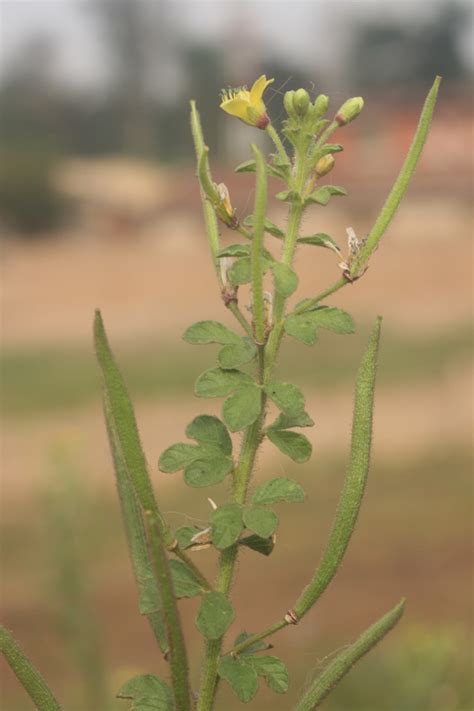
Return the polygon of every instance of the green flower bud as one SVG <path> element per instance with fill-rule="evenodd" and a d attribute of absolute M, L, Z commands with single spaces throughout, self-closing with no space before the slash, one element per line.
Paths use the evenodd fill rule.
<path fill-rule="evenodd" d="M 309 107 L 310 99 L 308 92 L 305 89 L 301 88 L 295 92 L 293 99 L 293 105 L 297 113 L 301 116 L 305 116 Z"/>
<path fill-rule="evenodd" d="M 294 96 L 296 92 L 292 90 L 285 92 L 283 101 L 285 109 L 287 113 L 290 118 L 295 118 L 296 114 L 293 101 L 294 101 Z"/>
<path fill-rule="evenodd" d="M 364 101 L 362 97 L 353 97 L 355 98 L 348 99 L 341 107 L 338 111 L 335 117 L 336 122 L 341 126 L 343 126 L 354 120 L 361 112 L 364 105 Z"/>
<path fill-rule="evenodd" d="M 321 177 L 329 173 L 333 168 L 335 164 L 335 160 L 332 154 L 327 154 L 319 159 L 315 167 L 315 172 L 317 177 Z"/>
<path fill-rule="evenodd" d="M 315 113 L 318 118 L 322 116 L 327 112 L 329 104 L 329 99 L 326 95 L 320 94 L 316 99 L 314 103 Z"/>

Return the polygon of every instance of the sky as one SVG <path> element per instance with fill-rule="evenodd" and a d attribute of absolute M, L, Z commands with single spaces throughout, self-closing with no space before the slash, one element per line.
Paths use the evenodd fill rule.
<path fill-rule="evenodd" d="M 246 32 L 254 33 L 266 49 L 274 51 L 277 46 L 282 54 L 310 69 L 310 65 L 317 66 L 319 72 L 331 72 L 337 62 L 334 56 L 339 47 L 338 57 L 342 56 L 350 38 L 351 26 L 360 19 L 385 18 L 390 15 L 411 22 L 427 18 L 436 12 L 436 0 L 302 0 L 175 0 L 170 5 L 178 32 L 195 40 L 211 41 L 232 35 L 233 31 L 245 41 Z M 59 76 L 80 87 L 98 85 L 106 78 L 106 59 L 99 34 L 95 32 L 86 0 L 5 0 L 1 3 L 0 66 L 4 72 L 17 57 L 25 43 L 35 35 L 48 35 L 57 42 L 60 60 L 55 70 Z M 471 14 L 471 24 L 467 23 L 462 42 L 463 53 L 469 66 L 474 67 L 474 33 Z"/>

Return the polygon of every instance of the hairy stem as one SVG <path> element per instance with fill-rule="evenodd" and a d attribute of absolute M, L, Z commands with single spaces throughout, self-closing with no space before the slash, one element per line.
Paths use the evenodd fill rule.
<path fill-rule="evenodd" d="M 253 239 L 251 245 L 251 264 L 253 316 L 255 339 L 258 344 L 262 344 L 264 340 L 265 329 L 264 316 L 263 285 L 263 273 L 262 260 L 263 242 L 265 226 L 264 223 L 265 219 L 267 196 L 267 181 L 265 161 L 259 149 L 253 144 L 252 149 L 256 163 L 256 190 L 254 210 L 254 230 Z"/>
<path fill-rule="evenodd" d="M 207 199 L 201 187 L 200 191 L 203 211 L 210 250 L 213 258 L 213 264 L 219 279 L 220 275 L 219 266 L 219 261 L 216 256 L 220 248 L 219 241 L 219 231 L 216 216 L 213 207 Z M 197 110 L 195 101 L 191 100 L 191 126 L 197 160 L 199 161 L 205 149 L 205 146 L 199 113 Z"/>
<path fill-rule="evenodd" d="M 0 650 L 3 654 L 7 662 L 23 687 L 39 711 L 61 711 L 61 707 L 57 701 L 41 675 L 25 655 L 17 643 L 6 629 L 0 625 Z"/>
<path fill-rule="evenodd" d="M 273 311 L 273 327 L 265 349 L 265 363 L 264 382 L 268 382 L 273 370 L 282 336 L 283 331 L 285 304 L 286 306 L 286 298 L 275 291 Z M 287 234 L 284 241 L 281 260 L 282 263 L 288 266 L 292 264 L 296 247 L 299 229 L 304 208 L 301 201 L 294 201 L 291 206 L 289 213 Z M 301 193 L 303 189 L 307 176 L 305 168 L 304 151 L 300 149 L 297 153 L 296 158 L 296 169 L 295 188 L 297 192 Z"/>
<path fill-rule="evenodd" d="M 280 159 L 285 163 L 290 164 L 290 159 L 278 134 L 273 125 L 269 123 L 266 128 L 266 131 L 269 136 L 277 149 Z"/>

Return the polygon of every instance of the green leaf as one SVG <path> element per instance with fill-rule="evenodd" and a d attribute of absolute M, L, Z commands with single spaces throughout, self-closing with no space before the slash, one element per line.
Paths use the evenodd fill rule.
<path fill-rule="evenodd" d="M 272 504 L 280 502 L 296 503 L 300 503 L 304 501 L 305 495 L 304 491 L 300 484 L 294 480 L 286 477 L 277 477 L 258 486 L 253 495 L 251 500 L 252 504 Z"/>
<path fill-rule="evenodd" d="M 328 204 L 330 200 L 331 196 L 340 196 L 347 195 L 347 191 L 343 187 L 328 185 L 326 185 L 319 188 L 310 194 L 305 200 L 305 204 L 312 203 L 320 204 L 324 206 Z"/>
<path fill-rule="evenodd" d="M 324 188 L 329 191 L 330 194 L 336 196 L 346 196 L 348 191 L 344 188 L 339 186 L 329 185 L 325 185 Z"/>
<path fill-rule="evenodd" d="M 251 262 L 249 256 L 243 256 L 235 261 L 227 272 L 228 277 L 233 284 L 237 285 L 248 284 L 251 280 Z"/>
<path fill-rule="evenodd" d="M 158 464 L 160 471 L 167 473 L 173 473 L 182 469 L 193 461 L 202 453 L 202 449 L 198 445 L 183 443 L 177 443 L 167 448 L 160 456 Z"/>
<path fill-rule="evenodd" d="M 278 262 L 274 262 L 271 267 L 273 273 L 275 286 L 276 291 L 286 298 L 292 294 L 297 289 L 298 283 L 298 277 L 295 271 L 285 264 Z"/>
<path fill-rule="evenodd" d="M 249 172 L 255 172 L 256 170 L 256 161 L 251 159 L 241 163 L 234 169 L 236 173 Z"/>
<path fill-rule="evenodd" d="M 184 480 L 188 485 L 196 487 L 207 486 L 221 482 L 232 468 L 233 462 L 231 457 L 232 443 L 228 432 L 224 425 L 217 417 L 208 415 L 200 415 L 189 424 L 186 430 L 186 435 L 199 441 L 197 445 L 178 443 L 166 449 L 159 459 L 159 467 L 161 471 L 171 473 L 184 468 Z"/>
<path fill-rule="evenodd" d="M 220 351 L 218 355 L 218 360 L 219 364 L 222 368 L 232 370 L 251 361 L 256 356 L 256 348 L 254 343 L 248 338 L 244 337 L 237 342 L 224 346 Z"/>
<path fill-rule="evenodd" d="M 310 458 L 312 449 L 311 443 L 304 435 L 284 430 L 277 430 L 269 429 L 267 432 L 267 437 L 285 454 L 298 463 L 304 463 Z"/>
<path fill-rule="evenodd" d="M 272 510 L 254 506 L 244 508 L 243 515 L 243 520 L 247 528 L 263 538 L 267 538 L 274 533 L 278 525 L 278 517 Z"/>
<path fill-rule="evenodd" d="M 314 425 L 314 422 L 310 416 L 304 411 L 294 416 L 290 416 L 282 412 L 272 424 L 270 428 L 275 430 L 288 429 L 296 427 L 310 427 Z"/>
<path fill-rule="evenodd" d="M 243 528 L 242 511 L 242 507 L 236 503 L 228 503 L 216 509 L 211 515 L 212 539 L 214 544 L 218 549 L 223 550 L 236 543 Z"/>
<path fill-rule="evenodd" d="M 317 708 L 338 683 L 351 669 L 356 662 L 373 648 L 398 622 L 403 614 L 405 601 L 401 602 L 369 628 L 352 644 L 346 647 L 329 663 L 320 676 L 315 679 L 306 691 L 296 707 L 296 711 L 312 711 Z"/>
<path fill-rule="evenodd" d="M 206 415 L 200 415 L 193 420 L 186 428 L 186 436 L 190 438 L 194 439 L 203 445 L 211 446 L 216 448 L 226 455 L 231 455 L 232 451 L 232 442 L 227 429 L 220 419 L 214 416 Z"/>
<path fill-rule="evenodd" d="M 126 682 L 120 689 L 117 694 L 117 698 L 126 699 L 133 699 L 137 700 L 145 698 L 152 700 L 156 704 L 156 708 L 165 711 L 170 710 L 174 708 L 172 693 L 170 687 L 162 680 L 158 677 L 152 674 L 143 674 L 135 677 Z"/>
<path fill-rule="evenodd" d="M 299 237 L 297 240 L 298 243 L 316 246 L 319 246 L 331 249 L 339 255 L 341 253 L 340 249 L 334 239 L 328 235 L 324 233 L 317 233 L 312 235 L 304 237 Z"/>
<path fill-rule="evenodd" d="M 239 540 L 239 544 L 249 548 L 254 551 L 266 556 L 270 555 L 274 548 L 275 542 L 273 537 L 263 538 L 255 534 L 243 537 Z"/>
<path fill-rule="evenodd" d="M 264 223 L 264 228 L 266 232 L 279 239 L 284 239 L 286 233 L 266 217 Z M 253 215 L 248 215 L 244 220 L 244 225 L 248 226 L 253 227 L 254 223 Z"/>
<path fill-rule="evenodd" d="M 343 151 L 344 150 L 342 145 L 340 144 L 326 144 L 320 148 L 318 151 L 318 159 L 330 153 L 334 153 Z"/>
<path fill-rule="evenodd" d="M 349 334 L 355 332 L 355 325 L 351 315 L 340 309 L 334 307 L 320 306 L 313 310 L 298 314 L 291 314 L 286 318 L 284 326 L 286 332 L 291 336 L 307 345 L 313 345 L 317 338 L 317 332 L 319 328 L 324 328 L 339 334 Z"/>
<path fill-rule="evenodd" d="M 356 383 L 350 459 L 344 484 L 333 525 L 325 551 L 309 585 L 304 589 L 293 608 L 298 618 L 302 617 L 323 593 L 335 575 L 341 563 L 355 527 L 365 488 L 369 467 L 371 443 L 375 380 L 381 321 L 379 317 L 371 334 L 368 345 L 360 366 Z"/>
<path fill-rule="evenodd" d="M 272 645 L 262 641 L 258 641 L 253 644 L 249 646 L 239 653 L 242 657 L 253 654 L 260 651 L 264 651 L 270 649 Z M 235 639 L 233 645 L 235 647 L 245 641 L 254 635 L 245 631 L 244 631 L 239 633 Z"/>
<path fill-rule="evenodd" d="M 250 245 L 246 244 L 232 244 L 224 248 L 219 251 L 216 256 L 219 258 L 226 257 L 244 257 L 249 255 L 250 251 Z"/>
<path fill-rule="evenodd" d="M 181 550 L 184 550 L 194 544 L 193 543 L 192 538 L 202 530 L 196 526 L 185 526 L 178 528 L 175 532 L 175 537 Z"/>
<path fill-rule="evenodd" d="M 240 387 L 226 400 L 223 406 L 223 418 L 230 431 L 235 432 L 244 429 L 253 423 L 259 417 L 261 410 L 261 389 L 254 383 Z"/>
<path fill-rule="evenodd" d="M 251 266 L 251 258 L 248 256 L 243 256 L 235 261 L 227 272 L 229 278 L 232 283 L 236 285 L 241 285 L 250 283 L 252 279 Z M 266 256 L 271 254 L 264 250 L 265 255 L 261 258 L 263 273 L 265 274 L 270 266 L 270 262 L 274 261 L 272 256 L 270 260 Z"/>
<path fill-rule="evenodd" d="M 286 191 L 282 191 L 276 194 L 275 198 L 281 201 L 297 202 L 300 203 L 301 201 L 301 194 L 293 190 L 288 190 Z"/>
<path fill-rule="evenodd" d="M 292 384 L 280 381 L 271 381 L 265 388 L 266 393 L 282 412 L 291 417 L 297 417 L 304 412 L 304 397 L 299 388 Z"/>
<path fill-rule="evenodd" d="M 235 612 L 233 606 L 222 592 L 208 592 L 203 595 L 196 622 L 198 630 L 208 639 L 217 639 L 223 635 L 235 618 Z"/>
<path fill-rule="evenodd" d="M 252 700 L 258 689 L 258 680 L 256 671 L 251 666 L 241 659 L 235 659 L 229 656 L 220 659 L 218 670 L 219 676 L 223 679 L 227 681 L 240 701 L 246 703 Z"/>
<path fill-rule="evenodd" d="M 217 343 L 223 345 L 237 343 L 241 340 L 240 336 L 229 329 L 222 323 L 212 320 L 201 321 L 194 324 L 187 329 L 183 335 L 183 339 L 188 342 L 194 344 L 204 344 Z"/>
<path fill-rule="evenodd" d="M 249 658 L 248 662 L 259 676 L 263 676 L 269 688 L 277 693 L 285 693 L 288 689 L 288 673 L 285 665 L 280 659 L 274 656 L 253 656 Z"/>
<path fill-rule="evenodd" d="M 164 703 L 159 699 L 155 697 L 144 697 L 133 701 L 130 711 L 170 711 L 174 710 L 174 704 L 170 706 Z"/>
<path fill-rule="evenodd" d="M 198 579 L 195 576 L 192 570 L 183 562 L 179 560 L 172 559 L 170 562 L 170 566 L 173 583 L 173 587 L 177 598 L 192 597 L 202 594 L 204 590 Z"/>
<path fill-rule="evenodd" d="M 205 370 L 198 378 L 195 385 L 195 395 L 202 397 L 224 397 L 228 395 L 241 385 L 250 384 L 253 382 L 252 378 L 248 375 L 238 370 L 217 368 Z"/>
<path fill-rule="evenodd" d="M 202 454 L 196 459 L 186 466 L 184 470 L 184 480 L 189 486 L 196 487 L 204 487 L 220 483 L 231 470 L 233 466 L 233 462 L 231 457 L 224 456 L 202 450 Z"/>
<path fill-rule="evenodd" d="M 321 187 L 316 190 L 306 197 L 305 202 L 306 204 L 313 203 L 319 204 L 324 206 L 328 204 L 330 200 L 331 196 L 330 192 L 324 187 Z"/>

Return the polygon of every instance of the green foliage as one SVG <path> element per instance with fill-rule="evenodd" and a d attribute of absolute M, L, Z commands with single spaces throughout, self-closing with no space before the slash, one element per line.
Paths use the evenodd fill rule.
<path fill-rule="evenodd" d="M 346 312 L 340 309 L 334 307 L 320 306 L 301 314 L 295 313 L 289 315 L 285 321 L 285 330 L 287 334 L 307 345 L 313 345 L 316 341 L 319 328 L 323 328 L 339 334 L 349 334 L 355 332 L 355 326 L 352 317 Z"/>
<path fill-rule="evenodd" d="M 272 553 L 275 545 L 275 541 L 273 536 L 268 538 L 263 538 L 255 534 L 243 537 L 239 540 L 239 544 L 244 546 L 254 551 L 263 555 L 268 556 Z"/>
<path fill-rule="evenodd" d="M 200 580 L 195 575 L 193 571 L 183 562 L 179 560 L 170 560 L 170 567 L 174 591 L 177 598 L 192 597 L 199 595 L 205 592 Z"/>
<path fill-rule="evenodd" d="M 201 321 L 194 324 L 187 329 L 183 336 L 184 340 L 192 344 L 204 344 L 217 343 L 222 345 L 236 343 L 240 343 L 241 339 L 237 334 L 229 329 L 224 325 L 216 321 Z"/>
<path fill-rule="evenodd" d="M 300 244 L 305 244 L 315 246 L 319 246 L 331 249 L 339 254 L 341 250 L 340 249 L 334 239 L 325 233 L 317 233 L 304 237 L 299 237 L 297 241 Z"/>
<path fill-rule="evenodd" d="M 219 661 L 218 673 L 220 677 L 228 682 L 239 700 L 245 703 L 250 702 L 257 692 L 258 688 L 258 678 L 255 669 L 244 660 L 230 657 L 225 657 Z"/>
<path fill-rule="evenodd" d="M 227 430 L 224 425 L 216 416 L 202 415 L 195 418 L 186 429 L 186 436 L 197 441 L 197 445 L 178 443 L 170 446 L 161 454 L 158 464 L 161 471 L 169 474 L 184 469 L 184 480 L 188 485 L 196 487 L 207 486 L 221 482 L 231 470 L 233 465 L 232 455 L 232 443 Z"/>
<path fill-rule="evenodd" d="M 271 267 L 273 272 L 276 291 L 286 298 L 293 294 L 298 285 L 298 275 L 287 265 L 276 262 Z"/>
<path fill-rule="evenodd" d="M 252 497 L 252 504 L 270 504 L 282 502 L 295 503 L 300 503 L 304 501 L 304 491 L 299 483 L 286 477 L 277 477 L 257 487 Z"/>
<path fill-rule="evenodd" d="M 270 428 L 267 432 L 267 436 L 276 447 L 282 452 L 298 463 L 304 463 L 310 458 L 312 450 L 311 443 L 303 434 Z"/>
<path fill-rule="evenodd" d="M 256 506 L 251 506 L 243 510 L 243 520 L 247 528 L 262 538 L 269 538 L 275 531 L 278 525 L 278 516 L 271 510 Z"/>
<path fill-rule="evenodd" d="M 304 397 L 300 390 L 292 384 L 279 381 L 271 381 L 265 386 L 265 391 L 269 397 L 277 406 L 282 412 L 290 418 L 297 418 L 304 414 Z"/>
<path fill-rule="evenodd" d="M 232 605 L 225 595 L 221 592 L 208 592 L 203 595 L 196 622 L 198 630 L 209 640 L 215 640 L 220 638 L 226 631 L 235 618 L 235 612 Z"/>
<path fill-rule="evenodd" d="M 211 517 L 212 539 L 214 544 L 218 549 L 223 550 L 236 543 L 240 535 L 243 528 L 242 508 L 239 504 L 233 503 L 228 503 L 218 508 L 212 513 Z"/>
<path fill-rule="evenodd" d="M 219 676 L 228 682 L 239 699 L 245 703 L 251 700 L 255 695 L 258 689 L 258 676 L 263 677 L 271 690 L 277 693 L 285 693 L 288 688 L 288 675 L 285 665 L 275 656 L 256 656 L 248 654 L 240 658 L 224 657 L 219 664 Z"/>
<path fill-rule="evenodd" d="M 262 408 L 261 395 L 261 391 L 256 383 L 240 386 L 225 402 L 223 408 L 223 418 L 229 429 L 234 432 L 242 430 L 254 423 L 259 416 Z"/>
<path fill-rule="evenodd" d="M 246 374 L 238 370 L 218 368 L 212 368 L 201 374 L 196 382 L 195 389 L 195 395 L 203 397 L 225 397 L 242 385 L 251 385 L 253 382 L 252 378 Z"/>
<path fill-rule="evenodd" d="M 171 689 L 165 682 L 155 675 L 151 674 L 145 674 L 133 678 L 127 681 L 120 689 L 116 696 L 121 699 L 129 699 L 134 700 L 130 711 L 173 711 L 174 707 L 173 695 Z"/>

